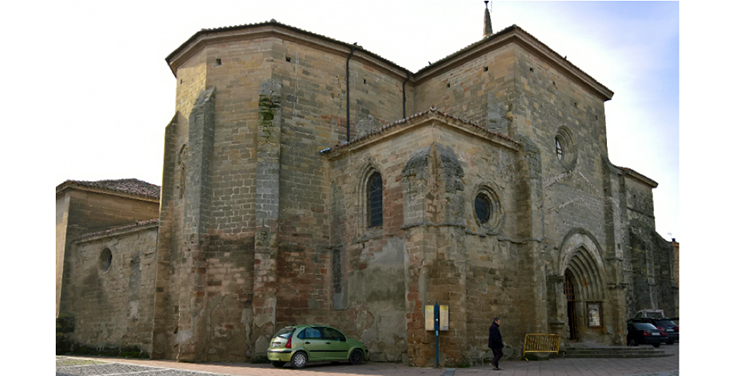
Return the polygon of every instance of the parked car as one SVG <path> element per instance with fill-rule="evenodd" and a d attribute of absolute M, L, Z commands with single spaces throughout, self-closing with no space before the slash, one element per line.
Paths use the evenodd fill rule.
<path fill-rule="evenodd" d="M 650 344 L 657 348 L 663 343 L 667 343 L 667 331 L 661 330 L 652 324 L 647 322 L 642 322 L 634 321 L 627 324 L 627 344 L 630 346 L 636 346 L 640 344 Z"/>
<path fill-rule="evenodd" d="M 668 337 L 667 344 L 669 345 L 673 344 L 677 341 L 679 341 L 679 328 L 677 324 L 672 320 L 668 318 L 662 318 L 660 319 L 653 319 L 651 323 L 658 328 L 664 328 Z"/>
<path fill-rule="evenodd" d="M 646 318 L 661 318 L 665 317 L 664 312 L 663 310 L 657 309 L 645 309 L 637 312 L 633 318 L 635 319 Z"/>
<path fill-rule="evenodd" d="M 347 361 L 356 365 L 363 363 L 368 357 L 368 350 L 361 342 L 345 336 L 340 330 L 324 325 L 297 325 L 285 327 L 277 332 L 273 337 L 267 350 L 267 357 L 275 367 L 283 367 L 285 363 L 290 362 L 293 368 L 303 368 L 308 362 L 323 361 Z"/>
<path fill-rule="evenodd" d="M 666 344 L 671 345 L 678 341 L 679 341 L 679 328 L 677 324 L 670 318 L 663 317 L 661 318 L 638 318 L 630 319 L 627 323 L 636 322 L 645 322 L 653 324 L 657 328 L 666 332 L 668 338 Z"/>

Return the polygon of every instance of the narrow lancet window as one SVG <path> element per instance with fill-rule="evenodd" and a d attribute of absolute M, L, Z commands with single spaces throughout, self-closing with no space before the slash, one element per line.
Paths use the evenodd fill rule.
<path fill-rule="evenodd" d="M 370 178 L 367 185 L 368 199 L 367 197 L 368 209 L 368 227 L 381 227 L 383 223 L 383 210 L 382 179 L 380 173 L 374 173 Z"/>

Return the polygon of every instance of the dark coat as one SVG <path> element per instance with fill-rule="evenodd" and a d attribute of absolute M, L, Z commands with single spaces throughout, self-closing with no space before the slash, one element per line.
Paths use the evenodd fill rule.
<path fill-rule="evenodd" d="M 489 329 L 489 338 L 488 347 L 496 349 L 503 348 L 504 346 L 502 339 L 502 336 L 500 332 L 499 327 L 496 323 L 493 322 Z"/>

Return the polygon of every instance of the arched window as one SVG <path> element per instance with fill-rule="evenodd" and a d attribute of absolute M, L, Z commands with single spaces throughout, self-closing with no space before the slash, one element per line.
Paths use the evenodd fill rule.
<path fill-rule="evenodd" d="M 375 171 L 369 178 L 366 186 L 367 188 L 367 198 L 368 220 L 368 227 L 381 227 L 383 223 L 383 210 L 382 179 L 381 175 Z"/>
<path fill-rule="evenodd" d="M 112 260 L 113 258 L 111 250 L 108 248 L 106 248 L 101 251 L 99 258 L 99 267 L 102 272 L 104 272 L 108 271 L 111 266 Z"/>

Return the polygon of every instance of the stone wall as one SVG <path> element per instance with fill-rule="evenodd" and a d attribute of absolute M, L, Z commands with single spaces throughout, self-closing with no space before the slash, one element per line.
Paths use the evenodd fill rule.
<path fill-rule="evenodd" d="M 61 311 L 75 319 L 75 327 L 72 340 L 75 347 L 88 346 L 103 350 L 117 349 L 127 347 L 138 347 L 145 354 L 150 354 L 153 323 L 153 306 L 156 260 L 155 255 L 158 226 L 154 220 L 144 224 L 128 226 L 104 235 L 88 235 L 74 242 L 71 250 L 67 255 L 70 260 L 67 271 L 69 276 L 65 288 L 66 293 L 61 303 Z"/>
<path fill-rule="evenodd" d="M 73 241 L 84 234 L 155 218 L 159 215 L 159 204 L 157 199 L 118 194 L 106 191 L 62 184 L 58 189 L 56 201 L 56 309 L 58 316 L 60 312 L 60 301 L 65 296 L 67 280 L 73 277 L 71 270 L 74 265 L 70 264 L 69 257 Z"/>
<path fill-rule="evenodd" d="M 186 59 L 177 69 L 177 114 L 168 131 L 165 153 L 165 187 L 171 187 L 173 200 L 162 209 L 161 257 L 180 267 L 162 269 L 157 298 L 159 350 L 155 354 L 171 358 L 203 360 L 265 356 L 266 343 L 278 326 L 329 316 L 331 293 L 329 274 L 332 252 L 324 200 L 327 188 L 320 151 L 346 139 L 346 51 L 327 53 L 302 43 L 273 37 L 262 37 L 249 40 L 207 45 Z M 350 60 L 350 136 L 366 133 L 402 116 L 402 79 L 368 63 L 368 58 L 355 51 Z M 193 118 L 202 94 L 211 91 L 211 131 L 202 136 L 190 132 L 196 126 Z M 191 164 L 180 165 L 180 157 L 193 158 L 195 143 L 205 146 L 211 144 L 204 171 L 191 178 Z M 205 206 L 200 229 L 192 235 L 186 232 L 198 223 L 187 207 L 198 204 Z M 181 318 L 190 310 L 209 310 L 217 318 L 199 317 L 189 322 Z M 205 197 L 191 204 L 186 188 L 203 186 Z M 187 258 L 198 271 L 182 262 L 188 250 L 194 254 Z M 186 281 L 197 292 L 190 292 L 180 288 Z M 191 235 L 197 240 L 193 249 Z"/>
<path fill-rule="evenodd" d="M 486 52 L 456 66 L 440 69 L 435 72 L 429 71 L 416 79 L 416 111 L 423 111 L 433 107 L 440 110 L 487 127 L 494 132 L 509 135 L 508 123 L 504 116 L 512 109 L 509 105 L 515 101 L 515 67 L 518 63 L 511 44 Z"/>
<path fill-rule="evenodd" d="M 645 179 L 638 174 L 628 170 L 623 180 L 628 228 L 628 245 L 625 256 L 629 269 L 626 276 L 631 282 L 627 292 L 628 296 L 628 317 L 632 317 L 640 309 L 663 309 L 667 316 L 676 315 L 678 310 L 678 297 L 673 245 L 658 234 L 655 230 L 655 219 L 653 215 L 653 200 L 652 191 L 654 184 Z"/>
<path fill-rule="evenodd" d="M 424 307 L 436 302 L 450 306 L 450 331 L 440 334 L 442 363 L 478 362 L 486 353 L 486 330 L 493 316 L 508 317 L 506 342 L 516 347 L 520 346 L 525 328 L 540 328 L 532 316 L 515 316 L 510 312 L 537 302 L 516 299 L 534 292 L 524 280 L 532 272 L 529 255 L 518 254 L 516 231 L 516 156 L 512 146 L 499 146 L 498 137 L 475 130 L 485 136 L 479 137 L 466 131 L 475 126 L 430 112 L 396 125 L 369 140 L 360 141 L 332 155 L 330 172 L 334 204 L 334 222 L 341 225 L 333 239 L 342 239 L 344 247 L 341 277 L 341 309 L 348 315 L 366 316 L 370 319 L 343 325 L 356 336 L 360 335 L 376 360 L 407 361 L 423 366 L 434 363 L 434 333 L 424 331 Z M 372 172 L 381 173 L 383 181 L 384 222 L 382 227 L 367 228 L 366 220 L 364 183 Z M 474 217 L 474 198 L 480 190 L 493 192 L 497 203 L 495 216 L 489 225 L 480 225 Z"/>
<path fill-rule="evenodd" d="M 544 260 L 549 279 L 548 288 L 553 289 L 548 295 L 550 300 L 551 330 L 566 338 L 571 335 L 566 321 L 568 310 L 560 287 L 568 270 L 572 273 L 576 300 L 575 305 L 575 338 L 610 344 L 622 343 L 624 339 L 624 313 L 622 309 L 622 291 L 617 288 L 622 271 L 615 240 L 622 233 L 615 218 L 618 197 L 612 189 L 608 164 L 603 97 L 565 72 L 547 58 L 517 47 L 513 50 L 517 61 L 515 69 L 517 99 L 514 103 L 512 131 L 538 148 L 541 161 L 541 173 L 544 204 L 540 214 L 543 218 L 544 251 L 538 256 Z M 602 327 L 590 327 L 586 315 L 588 303 L 601 303 Z"/>

